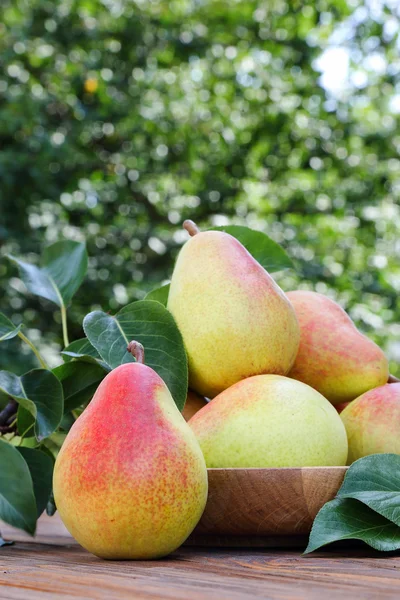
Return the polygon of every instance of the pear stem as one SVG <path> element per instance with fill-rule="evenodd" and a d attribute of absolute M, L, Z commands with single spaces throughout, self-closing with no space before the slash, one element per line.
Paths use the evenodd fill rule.
<path fill-rule="evenodd" d="M 137 363 L 144 364 L 144 360 L 145 356 L 144 349 L 143 345 L 136 341 L 132 341 L 128 344 L 127 349 L 127 351 L 131 353 L 134 358 L 135 358 Z"/>
<path fill-rule="evenodd" d="M 192 237 L 199 233 L 200 231 L 196 224 L 191 220 L 185 220 L 183 224 L 183 228 L 188 232 L 191 237 Z"/>
<path fill-rule="evenodd" d="M 400 379 L 399 379 L 396 377 L 390 374 L 389 376 L 388 383 L 396 383 L 400 382 Z"/>

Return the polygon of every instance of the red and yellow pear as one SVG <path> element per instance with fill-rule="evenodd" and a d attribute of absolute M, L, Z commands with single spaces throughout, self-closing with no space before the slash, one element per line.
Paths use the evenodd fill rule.
<path fill-rule="evenodd" d="M 299 322 L 301 333 L 299 349 L 293 366 L 289 373 L 289 377 L 299 380 L 315 388 L 334 405 L 351 401 L 370 389 L 382 385 L 388 381 L 389 371 L 388 362 L 383 352 L 374 342 L 358 331 L 349 316 L 336 302 L 321 294 L 310 291 L 290 291 L 287 295 L 293 306 Z"/>
<path fill-rule="evenodd" d="M 386 384 L 366 392 L 347 406 L 340 415 L 346 429 L 349 445 L 348 465 L 358 459 L 371 454 L 388 453 L 400 454 L 400 382 Z"/>
<path fill-rule="evenodd" d="M 179 253 L 172 277 L 167 307 L 173 315 L 182 334 L 188 357 L 190 387 L 203 396 L 212 398 L 235 383 L 250 376 L 265 373 L 286 374 L 293 364 L 298 349 L 300 333 L 295 313 L 287 297 L 266 271 L 249 253 L 239 241 L 227 233 L 220 231 L 199 232 L 194 223 L 186 221 L 184 225 L 191 236 Z"/>
<path fill-rule="evenodd" d="M 71 428 L 56 460 L 53 484 L 56 505 L 66 527 L 82 546 L 97 556 L 108 559 L 150 559 L 167 555 L 182 544 L 194 528 L 201 516 L 205 506 L 208 487 L 206 466 L 198 443 L 192 431 L 178 410 L 166 385 L 154 370 L 144 364 L 143 347 L 135 341 L 127 346 L 138 362 L 120 365 L 105 377 L 89 405 Z"/>

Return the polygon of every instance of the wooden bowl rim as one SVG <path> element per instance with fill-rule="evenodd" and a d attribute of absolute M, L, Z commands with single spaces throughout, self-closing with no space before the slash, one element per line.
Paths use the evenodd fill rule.
<path fill-rule="evenodd" d="M 297 467 L 263 468 L 259 467 L 237 468 L 207 468 L 207 471 L 214 472 L 228 471 L 241 472 L 248 472 L 246 471 L 255 472 L 277 472 L 300 471 L 319 471 L 323 470 L 328 471 L 336 471 L 341 470 L 345 472 L 348 470 L 349 466 L 309 466 L 307 467 Z"/>

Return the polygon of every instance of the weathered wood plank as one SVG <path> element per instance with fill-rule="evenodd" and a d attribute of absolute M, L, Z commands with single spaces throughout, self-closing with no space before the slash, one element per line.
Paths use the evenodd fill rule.
<path fill-rule="evenodd" d="M 324 597 L 328 600 L 394 598 L 400 598 L 400 556 L 383 556 L 369 550 L 359 549 L 320 553 L 303 558 L 298 551 L 268 550 L 181 548 L 170 557 L 156 561 L 105 562 L 91 555 L 79 547 L 67 534 L 57 518 L 41 520 L 35 543 L 24 541 L 0 549 L 0 600 L 107 599 L 123 600 L 129 598 L 152 600 L 166 599 L 191 600 L 246 600 L 262 598 L 319 600 Z M 6 537 L 14 533 L 7 527 L 1 530 Z M 25 536 L 18 534 L 19 540 Z"/>

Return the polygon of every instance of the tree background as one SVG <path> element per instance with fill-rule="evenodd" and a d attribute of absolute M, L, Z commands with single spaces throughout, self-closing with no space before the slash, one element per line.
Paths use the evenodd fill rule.
<path fill-rule="evenodd" d="M 115 310 L 169 279 L 177 250 L 185 239 L 180 223 L 187 217 L 202 225 L 244 224 L 264 231 L 287 250 L 297 269 L 275 275 L 284 290 L 304 288 L 326 293 L 340 302 L 360 328 L 381 345 L 390 357 L 392 373 L 400 375 L 400 202 L 400 69 L 399 6 L 397 1 L 336 1 L 160 0 L 3 0 L 0 10 L 0 252 L 23 256 L 35 263 L 44 245 L 60 239 L 86 240 L 90 259 L 89 273 L 69 312 L 70 339 L 81 337 L 82 317 L 92 309 Z M 59 313 L 47 301 L 25 296 L 16 269 L 3 257 L 0 261 L 0 310 L 16 323 L 23 321 L 51 364 L 62 343 Z M 0 367 L 22 372 L 34 363 L 28 351 L 15 339 L 0 347 Z"/>

